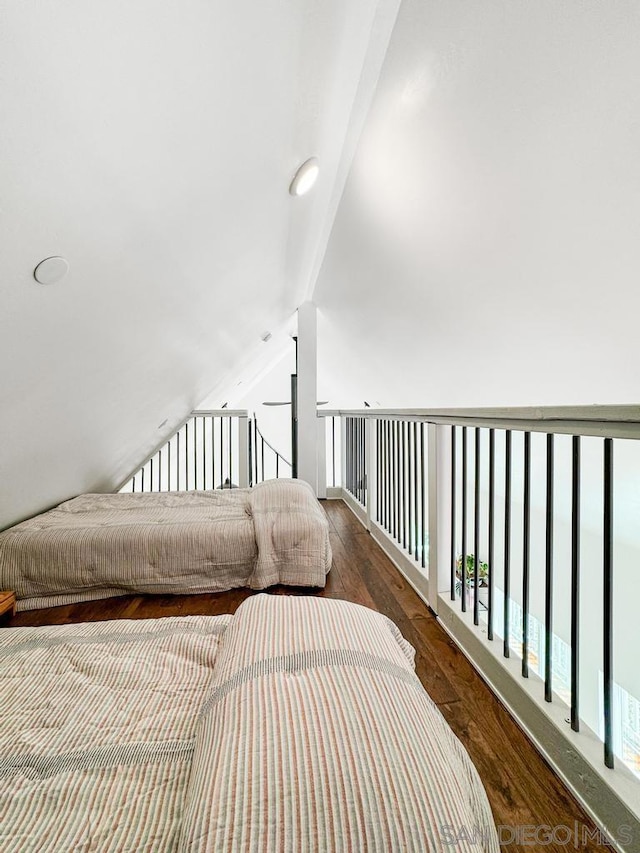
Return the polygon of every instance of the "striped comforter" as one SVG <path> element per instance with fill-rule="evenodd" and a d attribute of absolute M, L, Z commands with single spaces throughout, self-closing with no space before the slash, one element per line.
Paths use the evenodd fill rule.
<path fill-rule="evenodd" d="M 233 617 L 196 617 L 31 629 L 6 629 L 0 632 L 3 680 L 0 701 L 3 722 L 0 740 L 0 848 L 4 851 L 199 851 L 262 853 L 330 853 L 334 851 L 445 851 L 456 836 L 456 851 L 498 853 L 498 842 L 485 792 L 467 754 L 421 686 L 413 670 L 413 651 L 386 617 L 353 604 L 316 598 L 258 595 L 247 600 Z"/>
<path fill-rule="evenodd" d="M 205 697 L 212 688 L 217 647 L 232 616 L 106 622 L 38 628 L 3 629 L 0 635 L 0 849 L 5 853 L 90 851 L 136 851 L 152 853 L 176 849 L 198 726 L 198 717 Z"/>
<path fill-rule="evenodd" d="M 264 482 L 251 489 L 156 493 L 81 495 L 0 534 L 0 589 L 14 590 L 21 610 L 125 594 L 129 592 L 166 594 L 217 591 L 246 586 L 259 590 L 277 583 L 323 587 L 331 562 L 327 520 L 309 485 L 302 481 L 282 479 Z"/>

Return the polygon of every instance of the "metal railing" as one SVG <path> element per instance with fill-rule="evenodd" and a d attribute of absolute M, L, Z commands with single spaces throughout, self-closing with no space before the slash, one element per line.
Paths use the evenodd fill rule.
<path fill-rule="evenodd" d="M 263 435 L 258 426 L 256 417 L 250 418 L 245 410 L 199 410 L 192 412 L 171 437 L 153 452 L 118 490 L 124 492 L 156 492 L 201 490 L 252 486 L 267 479 L 291 477 L 291 464 Z"/>
<path fill-rule="evenodd" d="M 249 423 L 249 443 L 248 447 L 249 459 L 250 485 L 254 485 L 265 480 L 292 476 L 292 464 L 281 454 L 274 447 L 262 434 L 258 426 L 257 419 L 255 415 Z"/>
<path fill-rule="evenodd" d="M 246 410 L 195 410 L 180 426 L 171 438 L 157 448 L 119 490 L 123 492 L 158 492 L 240 487 L 249 485 L 247 446 L 248 420 Z"/>
<path fill-rule="evenodd" d="M 631 755 L 640 730 L 640 695 L 613 680 L 616 672 L 629 679 L 630 662 L 622 657 L 621 631 L 640 637 L 635 621 L 623 626 L 613 618 L 625 581 L 633 590 L 633 566 L 614 563 L 614 507 L 628 518 L 634 505 L 623 507 L 616 491 L 614 454 L 630 455 L 629 443 L 638 448 L 638 474 L 640 464 L 640 407 L 636 406 L 483 410 L 379 410 L 317 411 L 327 419 L 327 472 L 340 471 L 335 490 L 343 497 L 467 651 L 494 685 L 504 682 L 506 695 L 515 684 L 547 712 L 561 730 L 566 716 L 572 732 L 571 751 L 579 750 L 599 777 L 593 743 L 599 738 L 602 764 L 611 775 L 605 777 L 614 793 L 614 808 L 631 820 L 640 817 L 640 756 Z M 636 706 L 638 732 L 630 722 L 626 734 L 613 697 L 622 690 L 629 709 Z M 590 546 L 586 571 L 584 542 L 598 541 L 598 563 Z M 335 424 L 340 423 L 340 458 L 336 458 Z M 629 482 L 620 486 L 620 494 L 630 496 Z M 522 701 L 513 693 L 512 707 Z M 597 814 L 598 803 L 586 803 Z M 536 726 L 524 719 L 529 731 Z M 585 446 L 588 450 L 585 482 Z M 546 736 L 542 725 L 539 740 Z"/>

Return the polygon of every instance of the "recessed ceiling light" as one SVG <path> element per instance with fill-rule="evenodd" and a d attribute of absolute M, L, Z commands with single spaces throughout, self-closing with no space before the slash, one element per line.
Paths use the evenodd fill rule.
<path fill-rule="evenodd" d="M 317 179 L 319 171 L 319 164 L 317 158 L 313 157 L 303 163 L 298 169 L 291 183 L 289 190 L 290 194 L 294 196 L 301 196 L 308 192 L 314 185 Z"/>
<path fill-rule="evenodd" d="M 39 283 L 47 285 L 53 284 L 59 281 L 67 274 L 69 267 L 67 260 L 62 257 L 56 256 L 45 259 L 37 265 L 33 273 L 34 277 Z"/>

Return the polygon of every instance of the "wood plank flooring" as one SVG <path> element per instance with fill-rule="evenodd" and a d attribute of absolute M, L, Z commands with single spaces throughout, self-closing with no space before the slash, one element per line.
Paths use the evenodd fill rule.
<path fill-rule="evenodd" d="M 438 623 L 434 616 L 342 501 L 324 501 L 323 505 L 330 521 L 333 566 L 324 589 L 313 594 L 349 600 L 378 610 L 391 618 L 416 650 L 416 670 L 423 684 L 456 734 L 467 749 L 485 785 L 497 824 L 506 827 L 537 826 L 541 825 L 574 827 L 576 821 L 593 829 L 592 822 Z M 106 600 L 19 613 L 10 620 L 10 626 L 55 624 L 121 618 L 153 618 L 175 615 L 232 613 L 252 592 L 248 590 L 235 590 L 223 593 L 176 596 L 127 596 Z M 546 844 L 542 847 L 512 843 L 502 848 L 507 851 L 543 849 L 551 853 L 574 849 L 573 840 L 569 846 Z M 275 586 L 269 591 L 276 594 L 309 594 L 310 590 Z M 578 846 L 583 851 L 603 851 L 603 846 L 588 842 Z M 504 830 L 506 841 L 510 831 Z"/>

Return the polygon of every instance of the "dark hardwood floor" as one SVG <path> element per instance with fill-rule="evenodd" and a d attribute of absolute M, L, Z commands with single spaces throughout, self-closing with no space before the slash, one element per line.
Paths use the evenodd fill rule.
<path fill-rule="evenodd" d="M 586 825 L 593 830 L 591 821 L 441 627 L 430 611 L 344 504 L 340 501 L 324 501 L 323 505 L 330 520 L 333 566 L 324 589 L 313 594 L 345 599 L 371 607 L 389 616 L 416 649 L 416 670 L 423 684 L 456 734 L 467 749 L 485 785 L 497 825 L 506 827 Z M 248 590 L 235 590 L 223 593 L 176 596 L 125 596 L 112 599 L 19 613 L 10 620 L 10 626 L 40 625 L 123 618 L 152 618 L 175 615 L 232 613 L 252 592 Z M 543 849 L 552 853 L 574 849 L 573 839 L 569 845 L 547 844 L 539 847 L 515 842 L 504 845 L 505 852 Z M 278 594 L 309 594 L 310 590 L 287 587 L 275 587 L 268 591 Z M 602 851 L 605 847 L 589 842 L 578 846 L 583 851 Z M 511 832 L 504 829 L 503 839 L 508 842 Z"/>

